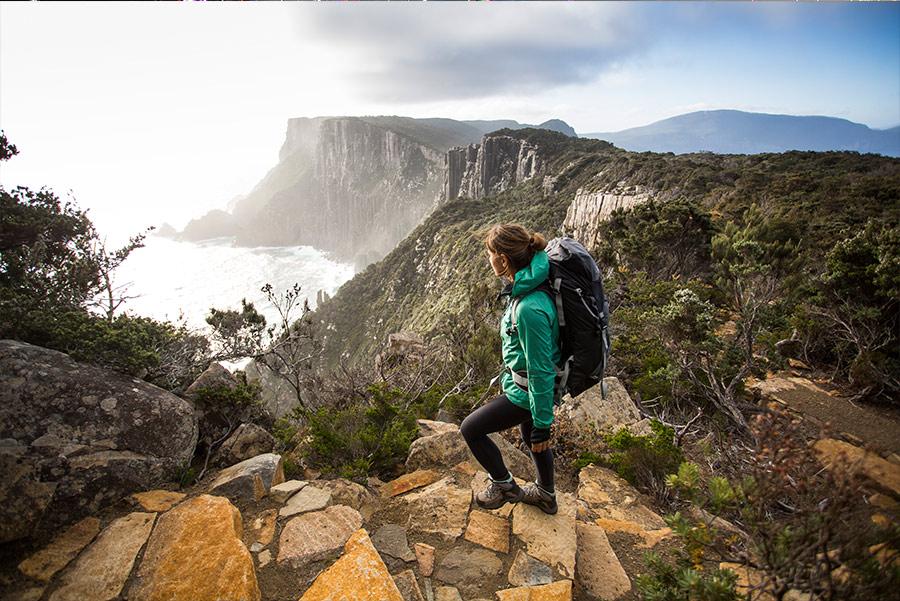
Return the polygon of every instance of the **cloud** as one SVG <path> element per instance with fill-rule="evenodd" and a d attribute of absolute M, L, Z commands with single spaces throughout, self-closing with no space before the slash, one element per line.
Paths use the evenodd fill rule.
<path fill-rule="evenodd" d="M 390 3 L 332 3 L 298 6 L 294 23 L 297 36 L 312 50 L 305 60 L 339 56 L 346 79 L 361 97 L 378 102 L 415 102 L 538 93 L 550 87 L 588 83 L 597 79 L 611 65 L 647 48 L 646 23 L 635 6 L 615 3 L 522 3 Z"/>

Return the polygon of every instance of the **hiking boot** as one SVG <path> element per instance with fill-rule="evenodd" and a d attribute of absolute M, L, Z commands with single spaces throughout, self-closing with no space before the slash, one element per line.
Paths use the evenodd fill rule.
<path fill-rule="evenodd" d="M 530 482 L 522 488 L 523 493 L 522 502 L 538 507 L 547 514 L 554 514 L 558 512 L 558 507 L 555 494 L 547 492 L 534 482 Z"/>
<path fill-rule="evenodd" d="M 487 487 L 482 491 L 475 495 L 476 504 L 480 507 L 486 509 L 496 509 L 508 502 L 516 503 L 523 499 L 523 490 L 514 480 L 508 483 L 495 481 L 489 477 L 489 482 Z"/>

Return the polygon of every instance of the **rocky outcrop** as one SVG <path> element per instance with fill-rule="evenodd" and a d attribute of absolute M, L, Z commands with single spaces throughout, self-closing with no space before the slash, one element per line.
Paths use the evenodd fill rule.
<path fill-rule="evenodd" d="M 4 475 L 0 488 L 0 543 L 30 535 L 38 526 L 51 528 L 91 513 L 138 490 L 146 490 L 177 476 L 193 455 L 198 436 L 197 419 L 191 403 L 148 383 L 116 372 L 77 362 L 64 353 L 16 341 L 4 340 L 0 342 L 0 466 Z"/>
<path fill-rule="evenodd" d="M 542 174 L 545 162 L 539 151 L 538 146 L 530 142 L 507 135 L 490 134 L 485 136 L 480 143 L 451 149 L 448 153 L 448 166 L 443 195 L 445 200 L 451 200 L 462 197 L 476 199 L 499 193 L 517 184 Z"/>
<path fill-rule="evenodd" d="M 579 241 L 588 248 L 596 248 L 598 241 L 599 229 L 602 222 L 608 220 L 613 211 L 621 209 L 626 210 L 646 202 L 658 196 L 651 190 L 638 186 L 633 186 L 626 188 L 616 188 L 609 190 L 590 190 L 579 188 L 567 212 L 563 225 L 564 231 Z"/>

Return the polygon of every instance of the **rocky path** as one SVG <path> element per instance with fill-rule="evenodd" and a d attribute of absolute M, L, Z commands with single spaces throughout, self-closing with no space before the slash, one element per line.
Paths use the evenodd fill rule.
<path fill-rule="evenodd" d="M 643 551 L 673 544 L 663 520 L 642 501 L 639 493 L 610 471 L 592 465 L 581 470 L 576 490 L 557 492 L 561 510 L 552 516 L 526 504 L 507 505 L 495 510 L 481 510 L 474 502 L 474 494 L 487 485 L 487 476 L 470 456 L 463 455 L 457 426 L 423 420 L 408 461 L 409 471 L 387 484 L 371 478 L 367 487 L 344 479 L 284 481 L 279 456 L 266 453 L 220 471 L 187 494 L 160 490 L 132 495 L 100 516 L 86 518 L 61 531 L 45 548 L 19 561 L 15 578 L 7 578 L 4 600 L 57 601 L 129 599 L 135 601 L 294 600 L 499 601 L 593 599 L 634 599 L 633 580 L 641 572 Z M 530 459 L 511 445 L 502 445 L 508 464 L 522 485 L 530 475 Z"/>

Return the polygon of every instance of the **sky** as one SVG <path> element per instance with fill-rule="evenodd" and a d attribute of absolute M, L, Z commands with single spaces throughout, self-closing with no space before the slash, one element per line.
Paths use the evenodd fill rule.
<path fill-rule="evenodd" d="M 87 211 L 100 232 L 116 242 L 166 221 L 178 227 L 248 191 L 275 165 L 289 117 L 331 115 L 396 115 L 466 119 L 512 119 L 533 125 L 557 117 L 582 133 L 616 131 L 696 110 L 729 109 L 796 115 L 827 115 L 882 129 L 900 124 L 900 5 L 879 3 L 540 3 L 87 3 L 0 3 L 0 126 L 21 154 L 0 165 L 0 186 L 48 187 Z"/>

